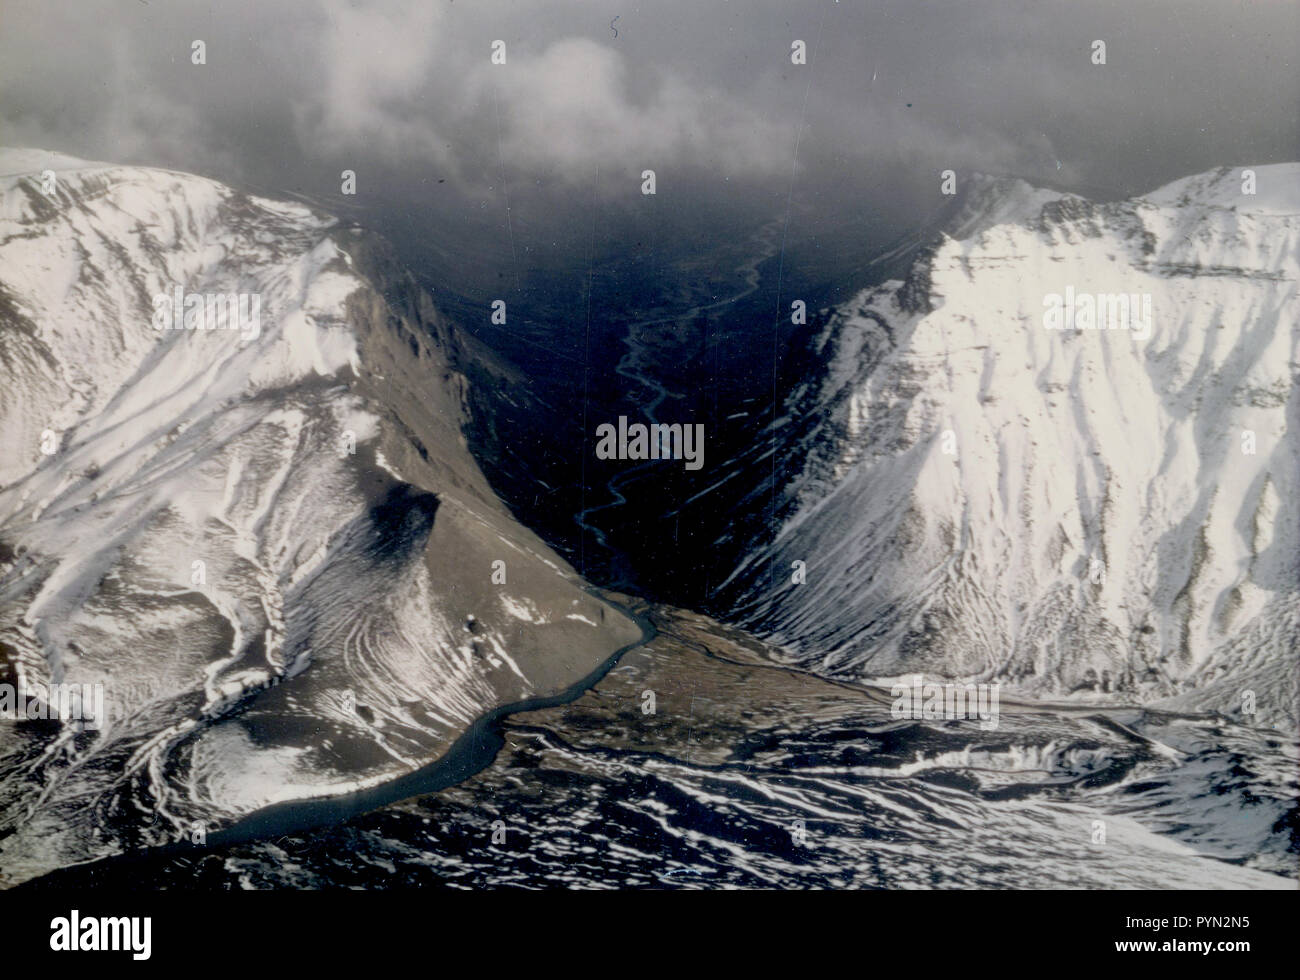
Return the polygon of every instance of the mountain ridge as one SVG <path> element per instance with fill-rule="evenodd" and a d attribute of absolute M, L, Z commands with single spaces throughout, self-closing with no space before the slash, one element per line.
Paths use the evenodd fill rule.
<path fill-rule="evenodd" d="M 824 353 L 825 375 L 796 389 L 784 408 L 791 435 L 779 451 L 808 459 L 773 501 L 781 523 L 773 547 L 751 549 L 720 593 L 741 622 L 787 649 L 794 661 L 836 676 L 880 679 L 915 672 L 1006 682 L 1036 696 L 1130 698 L 1189 709 L 1240 711 L 1246 689 L 1257 694 L 1261 721 L 1294 729 L 1297 719 L 1293 649 L 1300 622 L 1297 516 L 1296 255 L 1300 241 L 1300 164 L 1254 166 L 1259 195 L 1242 195 L 1242 168 L 1221 168 L 1175 181 L 1125 202 L 1094 204 L 1074 194 L 1037 193 L 1022 182 L 986 180 L 947 233 L 920 250 L 906 278 L 886 281 L 834 311 L 814 345 Z M 1153 294 L 1156 312 L 1149 341 L 1130 330 L 1049 331 L 1042 321 L 1046 299 L 1069 288 L 1090 293 Z M 772 490 L 756 472 L 750 497 L 757 504 Z M 792 581 L 793 561 L 806 562 L 807 585 Z M 1249 431 L 1253 454 L 1235 450 Z"/>
<path fill-rule="evenodd" d="M 9 382 L 0 398 L 0 435 L 11 450 L 0 470 L 0 680 L 32 687 L 53 683 L 103 684 L 108 713 L 96 731 L 49 722 L 18 722 L 1 750 L 0 849 L 9 876 L 28 877 L 57 866 L 224 826 L 275 801 L 344 793 L 407 773 L 438 758 L 473 720 L 496 706 L 568 688 L 641 633 L 631 618 L 589 593 L 571 567 L 513 518 L 490 488 L 465 445 L 466 381 L 457 364 L 459 336 L 378 239 L 304 206 L 248 195 L 202 177 L 144 168 L 97 166 L 27 151 L 0 155 L 0 170 L 33 169 L 0 178 L 0 358 Z M 155 330 L 155 297 L 176 289 L 200 295 L 256 294 L 261 312 L 258 330 Z M 47 195 L 39 171 L 56 167 L 55 188 Z"/>

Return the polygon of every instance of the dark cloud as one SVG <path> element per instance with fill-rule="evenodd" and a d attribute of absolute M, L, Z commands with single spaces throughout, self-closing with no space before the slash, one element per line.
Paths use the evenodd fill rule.
<path fill-rule="evenodd" d="M 1295 58 L 1300 6 L 1292 2 L 1169 0 L 1106 2 L 863 0 L 659 0 L 655 2 L 377 2 L 244 0 L 219 4 L 92 0 L 74 5 L 7 0 L 0 44 L 0 124 L 5 144 L 38 145 L 99 159 L 183 168 L 269 189 L 336 195 L 340 168 L 353 168 L 382 211 L 415 202 L 470 228 L 474 211 L 500 210 L 507 189 L 526 229 L 529 207 L 539 229 L 578 199 L 615 201 L 635 190 L 642 169 L 656 169 L 661 191 L 688 208 L 809 208 L 827 221 L 866 220 L 892 230 L 932 204 L 940 170 L 1010 172 L 1095 194 L 1130 194 L 1214 165 L 1260 163 L 1300 157 L 1300 115 Z M 789 48 L 796 38 L 808 46 L 808 64 L 792 65 Z M 207 64 L 190 64 L 191 41 L 205 41 Z M 507 65 L 490 63 L 491 43 L 505 41 Z M 1091 43 L 1106 41 L 1106 65 L 1091 63 Z"/>

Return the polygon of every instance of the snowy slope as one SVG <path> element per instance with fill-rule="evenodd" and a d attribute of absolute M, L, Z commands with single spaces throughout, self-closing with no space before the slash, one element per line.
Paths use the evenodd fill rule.
<path fill-rule="evenodd" d="M 156 843 L 218 828 L 269 803 L 372 785 L 437 760 L 471 721 L 493 706 L 571 686 L 640 632 L 629 618 L 587 594 L 576 574 L 504 510 L 463 444 L 464 381 L 454 365 L 455 333 L 369 237 L 304 207 L 253 197 L 191 174 L 90 164 L 30 149 L 0 154 L 0 530 L 0 684 L 102 683 L 108 716 L 96 732 L 56 723 L 0 721 L 0 867 L 11 881 L 139 843 Z M 189 291 L 260 296 L 260 330 L 155 330 L 153 296 Z M 54 169 L 57 186 L 47 195 L 40 174 Z"/>
<path fill-rule="evenodd" d="M 1241 168 L 1190 177 L 1125 203 L 1097 204 L 1012 181 L 978 180 L 949 233 L 923 252 L 906 277 L 863 292 L 835 314 L 819 341 L 826 373 L 795 392 L 786 408 L 799 439 L 781 448 L 805 459 L 799 477 L 779 490 L 776 511 L 783 519 L 772 548 L 754 547 L 728 584 L 737 616 L 785 646 L 795 660 L 837 676 L 888 677 L 915 672 L 1003 682 L 1039 696 L 1158 701 L 1177 708 L 1240 713 L 1252 691 L 1258 713 L 1243 720 L 1295 729 L 1300 618 L 1300 401 L 1296 282 L 1300 240 L 1300 164 L 1256 166 L 1257 194 L 1244 194 Z M 1151 329 L 1048 329 L 1046 297 L 1072 293 L 1150 295 Z M 807 583 L 792 582 L 795 560 L 807 563 Z M 761 472 L 754 474 L 755 495 L 767 493 Z"/>

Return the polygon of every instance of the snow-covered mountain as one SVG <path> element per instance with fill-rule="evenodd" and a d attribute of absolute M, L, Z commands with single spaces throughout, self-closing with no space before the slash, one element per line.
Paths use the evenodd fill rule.
<path fill-rule="evenodd" d="M 461 339 L 374 238 L 303 206 L 251 196 L 199 176 L 94 164 L 33 150 L 0 151 L 0 626 L 0 683 L 37 692 L 52 683 L 103 685 L 104 711 L 97 728 L 42 721 L 0 722 L 0 859 L 9 882 L 142 843 L 213 831 L 268 803 L 338 793 L 391 779 L 438 759 L 473 720 L 495 705 L 564 690 L 641 634 L 632 619 L 586 592 L 577 574 L 505 510 L 464 446 L 466 381 L 457 364 Z M 250 298 L 237 329 L 183 329 L 189 295 Z M 168 309 L 178 291 L 183 301 L 171 330 Z"/>
<path fill-rule="evenodd" d="M 752 471 L 749 509 L 771 507 L 781 522 L 774 542 L 755 542 L 723 591 L 737 617 L 786 648 L 794 660 L 825 673 L 857 678 L 922 674 L 1003 682 L 1038 696 L 1157 702 L 1176 709 L 1224 711 L 1249 722 L 1294 730 L 1300 633 L 1300 318 L 1300 164 L 1217 170 L 1177 181 L 1143 197 L 1104 205 L 1007 179 L 972 178 L 949 231 L 920 252 L 906 276 L 864 291 L 833 315 L 816 343 L 826 369 L 788 399 L 778 452 L 802 461 L 798 477 L 770 490 L 767 464 Z M 1121 326 L 1119 295 L 1127 297 L 1131 315 Z"/>

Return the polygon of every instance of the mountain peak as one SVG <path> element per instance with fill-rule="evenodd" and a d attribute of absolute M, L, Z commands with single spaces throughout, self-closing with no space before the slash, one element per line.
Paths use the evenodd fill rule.
<path fill-rule="evenodd" d="M 38 174 L 45 170 L 60 172 L 88 169 L 99 169 L 114 166 L 110 164 L 89 161 L 56 151 L 24 147 L 0 147 L 0 177 L 9 176 Z"/>
<path fill-rule="evenodd" d="M 167 814 L 144 832 L 155 844 L 195 819 L 221 827 L 268 803 L 344 793 L 390 780 L 439 759 L 477 717 L 498 706 L 566 689 L 640 634 L 632 619 L 586 592 L 578 575 L 510 514 L 490 488 L 464 443 L 466 381 L 449 349 L 450 329 L 409 276 L 385 276 L 366 236 L 337 236 L 334 219 L 299 205 L 257 198 L 203 177 L 130 167 L 105 169 L 40 151 L 9 151 L 0 162 L 21 172 L 0 178 L 7 204 L 0 214 L 0 438 L 0 675 L 33 688 L 67 683 L 101 687 L 105 714 L 92 737 L 66 727 L 23 740 L 6 756 L 11 812 L 30 811 L 18 831 L 0 825 L 7 874 L 21 878 L 126 847 L 110 827 L 48 841 L 42 827 L 76 826 L 80 815 L 101 807 Z M 79 765 L 64 767 L 55 748 L 78 740 Z M 65 168 L 52 193 L 39 186 L 40 169 Z"/>
<path fill-rule="evenodd" d="M 737 616 L 819 670 L 857 679 L 915 672 L 1003 682 L 1038 696 L 1155 702 L 1239 712 L 1241 690 L 1256 691 L 1271 721 L 1294 728 L 1298 714 L 1292 654 L 1300 626 L 1300 495 L 1297 436 L 1286 415 L 1294 395 L 1297 256 L 1300 252 L 1300 184 L 1289 164 L 1257 168 L 1257 195 L 1243 194 L 1241 172 L 1227 168 L 1187 178 L 1146 197 L 1100 205 L 1014 179 L 980 178 L 969 188 L 960 219 L 918 258 L 909 277 L 863 291 L 830 319 L 821 345 L 830 354 L 820 386 L 810 382 L 785 414 L 810 421 L 785 453 L 806 463 L 778 506 L 786 519 L 770 551 L 755 552 L 738 576 Z M 807 583 L 773 589 L 769 569 L 798 560 L 808 567 Z M 1070 302 L 1068 326 L 1048 320 L 1045 308 Z"/>
<path fill-rule="evenodd" d="M 964 178 L 964 193 L 957 211 L 943 230 L 952 238 L 961 239 L 972 237 L 998 224 L 1027 222 L 1037 218 L 1045 204 L 1059 200 L 1084 200 L 1078 195 L 1037 186 L 1024 179 L 1008 175 L 996 175 L 974 172 Z"/>
<path fill-rule="evenodd" d="M 1230 208 L 1246 212 L 1294 214 L 1300 209 L 1300 162 L 1218 168 L 1172 181 L 1138 198 L 1158 207 L 1180 207 L 1198 206 Z"/>

